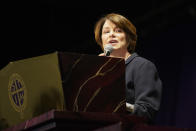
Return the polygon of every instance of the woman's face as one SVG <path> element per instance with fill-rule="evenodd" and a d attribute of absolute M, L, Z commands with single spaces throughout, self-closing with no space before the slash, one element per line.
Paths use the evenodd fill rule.
<path fill-rule="evenodd" d="M 126 39 L 126 35 L 124 31 L 120 28 L 118 27 L 113 23 L 109 20 L 106 20 L 103 26 L 102 31 L 102 35 L 101 35 L 103 47 L 107 44 L 111 44 L 113 46 L 113 50 L 123 49 L 127 49 Z"/>

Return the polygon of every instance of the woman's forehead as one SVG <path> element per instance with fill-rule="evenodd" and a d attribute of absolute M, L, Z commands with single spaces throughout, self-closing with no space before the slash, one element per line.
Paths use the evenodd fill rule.
<path fill-rule="evenodd" d="M 116 24 L 109 20 L 106 20 L 104 24 L 103 25 L 104 30 L 105 29 L 110 28 L 116 28 L 117 27 Z"/>

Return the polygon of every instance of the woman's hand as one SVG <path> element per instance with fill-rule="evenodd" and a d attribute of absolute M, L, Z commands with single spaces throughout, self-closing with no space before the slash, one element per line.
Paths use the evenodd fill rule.
<path fill-rule="evenodd" d="M 126 102 L 126 110 L 130 112 L 133 112 L 134 108 L 134 105 Z"/>
<path fill-rule="evenodd" d="M 104 55 L 106 54 L 102 53 L 97 56 L 106 56 Z"/>

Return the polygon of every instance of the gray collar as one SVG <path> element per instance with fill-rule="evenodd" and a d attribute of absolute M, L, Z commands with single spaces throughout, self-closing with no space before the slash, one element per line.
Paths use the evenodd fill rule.
<path fill-rule="evenodd" d="M 135 52 L 131 54 L 131 55 L 125 62 L 126 65 L 132 61 L 135 57 L 140 56 Z"/>

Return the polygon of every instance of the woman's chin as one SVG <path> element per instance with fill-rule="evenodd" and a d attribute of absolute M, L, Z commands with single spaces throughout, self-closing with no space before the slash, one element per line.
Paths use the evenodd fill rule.
<path fill-rule="evenodd" d="M 121 51 L 125 49 L 126 51 L 126 48 L 118 46 L 113 46 L 113 51 Z"/>

